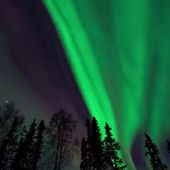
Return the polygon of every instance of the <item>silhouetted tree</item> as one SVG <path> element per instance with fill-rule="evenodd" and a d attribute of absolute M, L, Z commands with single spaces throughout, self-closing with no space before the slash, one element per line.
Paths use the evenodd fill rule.
<path fill-rule="evenodd" d="M 35 138 L 35 140 L 33 144 L 33 150 L 32 165 L 32 169 L 35 170 L 37 169 L 37 166 L 38 162 L 41 158 L 41 151 L 43 143 L 43 133 L 45 129 L 45 124 L 43 120 L 39 123 L 39 125 L 37 129 L 37 134 Z"/>
<path fill-rule="evenodd" d="M 170 141 L 168 139 L 167 141 L 167 149 L 170 154 Z"/>
<path fill-rule="evenodd" d="M 104 159 L 105 169 L 110 170 L 116 170 L 125 169 L 126 167 L 126 166 L 123 161 L 119 155 L 120 155 L 119 153 L 121 149 L 120 145 L 112 136 L 111 129 L 107 123 L 106 122 L 105 129 L 106 136 L 103 142 L 104 146 Z"/>
<path fill-rule="evenodd" d="M 83 170 L 101 170 L 104 168 L 103 157 L 103 145 L 102 143 L 100 131 L 97 120 L 94 117 L 91 122 L 88 118 L 86 121 L 87 137 L 87 139 L 82 138 L 81 153 L 81 161 L 80 168 Z"/>
<path fill-rule="evenodd" d="M 22 169 L 25 170 L 31 170 L 33 169 L 34 155 L 34 147 L 33 147 L 35 139 L 36 125 L 36 124 L 35 120 L 34 120 L 31 125 L 29 131 L 26 133 L 24 138 L 21 138 L 20 143 L 19 141 L 19 146 L 16 154 L 15 157 L 13 164 L 13 169 L 16 170 Z"/>
<path fill-rule="evenodd" d="M 5 169 L 10 169 L 11 167 L 11 162 L 13 161 L 15 152 L 16 152 L 17 146 L 18 141 L 19 133 L 18 131 L 20 126 L 21 126 L 22 123 L 23 125 L 23 119 L 20 117 L 16 117 L 13 121 L 13 122 L 9 131 L 8 131 L 6 136 L 2 142 L 1 146 L 0 147 L 0 169 L 4 170 Z"/>
<path fill-rule="evenodd" d="M 7 133 L 10 129 L 15 118 L 19 116 L 20 116 L 19 111 L 16 109 L 15 104 L 16 103 L 11 102 L 7 102 L 5 103 L 1 106 L 0 113 L 0 144 L 1 144 L 3 140 L 7 134 Z"/>
<path fill-rule="evenodd" d="M 145 156 L 149 156 L 150 158 L 150 162 L 153 170 L 163 170 L 167 169 L 167 166 L 164 164 L 162 162 L 159 156 L 159 152 L 158 148 L 154 142 L 153 144 L 153 142 L 149 135 L 145 133 L 145 147 L 146 149 Z"/>
<path fill-rule="evenodd" d="M 73 118 L 71 114 L 66 113 L 66 112 L 62 110 L 58 112 L 54 114 L 53 114 L 48 127 L 47 128 L 46 132 L 47 134 L 45 140 L 46 141 L 45 145 L 43 149 L 43 155 L 44 159 L 42 161 L 40 166 L 47 166 L 48 169 L 59 170 L 64 169 L 67 163 L 68 164 L 72 158 L 71 155 L 72 150 L 72 146 L 74 131 L 76 127 L 76 122 Z"/>
<path fill-rule="evenodd" d="M 92 153 L 90 148 L 91 132 L 91 123 L 89 119 L 86 119 L 86 123 L 87 135 L 87 140 L 83 138 L 82 140 L 81 147 L 81 158 L 80 169 L 85 170 L 91 170 L 92 168 L 92 161 L 91 156 L 92 158 Z"/>
<path fill-rule="evenodd" d="M 103 147 L 102 143 L 100 130 L 96 118 L 93 118 L 91 124 L 91 128 L 89 136 L 89 143 L 88 141 L 89 147 L 89 153 L 90 151 L 89 157 L 90 155 L 89 159 L 91 160 L 91 170 L 102 170 L 104 168 L 103 159 Z"/>
<path fill-rule="evenodd" d="M 89 170 L 90 169 L 89 166 L 88 151 L 88 147 L 87 142 L 83 137 L 81 145 L 81 160 L 80 169 L 83 170 Z"/>

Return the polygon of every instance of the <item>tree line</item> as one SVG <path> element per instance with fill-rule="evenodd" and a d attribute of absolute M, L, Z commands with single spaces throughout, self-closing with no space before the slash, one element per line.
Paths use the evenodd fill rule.
<path fill-rule="evenodd" d="M 102 141 L 100 130 L 96 118 L 93 118 L 91 122 L 87 119 L 86 123 L 87 133 L 87 139 L 83 138 L 82 140 L 81 149 L 81 162 L 80 169 L 83 170 L 110 170 L 114 169 L 116 170 L 121 169 L 125 169 L 126 167 L 125 163 L 124 163 L 122 158 L 119 155 L 120 149 L 120 145 L 113 137 L 111 131 L 111 129 L 107 123 L 106 122 L 105 129 L 106 136 Z"/>
<path fill-rule="evenodd" d="M 73 162 L 74 153 L 79 152 L 80 154 L 80 170 L 124 170 L 128 169 L 126 162 L 122 159 L 121 146 L 112 133 L 112 129 L 106 121 L 105 126 L 105 134 L 103 138 L 102 137 L 98 123 L 95 117 L 86 120 L 85 126 L 86 130 L 86 137 L 83 137 L 80 145 L 75 133 L 77 122 L 71 115 L 63 110 L 61 110 L 53 114 L 48 124 L 43 120 L 38 122 L 35 118 L 27 128 L 23 115 L 16 108 L 15 104 L 11 102 L 7 102 L 0 105 L 0 170 L 68 170 L 71 165 L 72 160 Z M 153 170 L 164 170 L 168 168 L 163 162 L 160 157 L 159 149 L 148 134 L 144 132 L 145 142 L 145 155 Z M 167 148 L 170 153 L 170 141 L 167 141 Z"/>
<path fill-rule="evenodd" d="M 76 127 L 76 122 L 73 118 L 72 115 L 67 113 L 63 110 L 53 114 L 47 126 L 43 119 L 39 123 L 34 119 L 29 127 L 27 129 L 23 115 L 16 108 L 15 104 L 11 102 L 7 102 L 0 106 L 0 170 L 35 170 L 39 169 L 50 170 L 63 170 L 70 163 L 74 149 L 74 131 Z"/>
<path fill-rule="evenodd" d="M 90 121 L 88 118 L 86 122 L 87 137 L 82 139 L 81 148 L 81 160 L 80 169 L 83 170 L 125 170 L 129 169 L 125 162 L 124 161 L 121 156 L 121 147 L 119 143 L 113 136 L 111 130 L 111 126 L 110 128 L 107 122 L 105 125 L 105 135 L 104 139 L 102 139 L 99 126 L 97 121 L 95 117 Z M 156 170 L 163 170 L 168 169 L 167 165 L 164 164 L 160 157 L 160 153 L 158 148 L 151 138 L 147 133 L 144 133 L 145 141 L 145 157 L 150 161 L 150 165 L 151 169 Z M 167 140 L 167 147 L 169 154 L 170 152 L 170 141 Z"/>

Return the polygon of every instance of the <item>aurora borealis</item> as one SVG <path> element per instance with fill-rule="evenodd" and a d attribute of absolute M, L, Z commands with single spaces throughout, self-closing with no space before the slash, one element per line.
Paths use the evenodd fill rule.
<path fill-rule="evenodd" d="M 102 123 L 105 121 L 112 125 L 115 134 L 126 148 L 130 151 L 134 140 L 139 133 L 146 131 L 150 133 L 158 144 L 161 144 L 166 136 L 169 135 L 169 115 L 170 109 L 169 105 L 170 91 L 169 87 L 170 83 L 170 52 L 169 48 L 170 40 L 170 2 L 166 0 L 162 1 L 157 0 L 152 1 L 142 0 L 137 1 L 113 0 L 104 1 L 94 0 L 79 1 L 79 0 L 70 1 L 66 0 L 59 1 L 55 0 L 43 0 L 46 6 L 58 31 L 72 69 L 80 90 L 92 116 L 95 116 L 99 121 L 102 129 Z"/>
<path fill-rule="evenodd" d="M 79 132 L 81 137 L 83 130 L 85 120 L 89 114 L 96 117 L 100 124 L 102 131 L 105 120 L 112 126 L 114 135 L 120 141 L 123 151 L 123 156 L 128 165 L 128 170 L 139 169 L 146 170 L 143 153 L 143 132 L 147 132 L 159 146 L 161 148 L 165 148 L 165 143 L 170 134 L 170 129 L 169 125 L 170 119 L 170 106 L 169 102 L 170 94 L 170 51 L 169 47 L 170 41 L 170 1 L 166 0 L 133 0 L 129 1 L 123 0 L 108 0 L 104 1 L 98 0 L 15 0 L 2 0 L 0 3 L 0 101 L 10 99 L 14 100 L 30 122 L 35 117 L 39 119 L 44 118 L 48 120 L 51 114 L 62 107 L 75 116 L 79 123 Z M 161 153 L 161 156 L 168 166 L 166 155 Z"/>

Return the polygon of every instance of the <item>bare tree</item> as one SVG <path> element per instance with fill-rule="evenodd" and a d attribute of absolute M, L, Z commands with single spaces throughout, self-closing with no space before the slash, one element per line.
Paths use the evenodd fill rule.
<path fill-rule="evenodd" d="M 70 162 L 73 143 L 74 132 L 76 127 L 76 122 L 73 118 L 71 114 L 66 113 L 65 111 L 61 110 L 53 115 L 47 128 L 47 132 L 48 140 L 47 138 L 48 143 L 46 147 L 49 150 L 46 150 L 46 155 L 43 155 L 46 157 L 47 154 L 49 158 L 52 158 L 53 161 L 51 163 L 51 160 L 47 161 L 46 159 L 46 164 L 48 161 L 53 170 L 59 170 L 64 169 L 65 166 Z M 48 155 L 49 154 L 51 154 L 51 156 Z"/>

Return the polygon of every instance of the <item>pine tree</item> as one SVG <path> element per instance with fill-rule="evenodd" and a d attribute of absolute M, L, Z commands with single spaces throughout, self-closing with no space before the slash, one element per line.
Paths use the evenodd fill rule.
<path fill-rule="evenodd" d="M 87 135 L 87 139 L 82 138 L 84 139 L 82 139 L 81 148 L 81 160 L 80 169 L 85 170 L 91 170 L 92 168 L 92 152 L 90 148 L 91 144 L 90 145 L 91 137 L 91 123 L 89 119 L 87 119 L 86 122 Z"/>
<path fill-rule="evenodd" d="M 9 169 L 11 168 L 11 164 L 14 158 L 14 153 L 16 152 L 18 140 L 18 131 L 21 124 L 23 124 L 23 119 L 20 118 L 22 117 L 16 117 L 13 122 L 11 126 L 11 128 L 7 134 L 0 147 L 0 169 Z"/>
<path fill-rule="evenodd" d="M 163 170 L 167 169 L 167 166 L 164 164 L 162 162 L 159 155 L 159 151 L 158 148 L 154 142 L 153 144 L 153 142 L 149 135 L 145 133 L 145 147 L 146 149 L 145 156 L 149 156 L 150 158 L 150 162 L 153 170 Z"/>
<path fill-rule="evenodd" d="M 80 169 L 83 170 L 101 170 L 104 168 L 103 159 L 103 148 L 100 131 L 97 120 L 94 117 L 90 123 L 90 120 L 88 119 L 86 120 L 87 138 L 87 139 L 82 138 L 81 151 L 81 160 Z"/>
<path fill-rule="evenodd" d="M 1 170 L 5 169 L 6 163 L 6 158 L 5 151 L 6 153 L 7 144 L 4 142 L 2 142 L 0 149 L 0 170 Z"/>
<path fill-rule="evenodd" d="M 167 141 L 167 149 L 170 154 L 170 141 L 168 139 Z"/>
<path fill-rule="evenodd" d="M 119 152 L 121 148 L 120 145 L 112 136 L 111 129 L 107 123 L 106 122 L 105 129 L 106 136 L 103 142 L 104 146 L 104 160 L 105 168 L 108 170 L 116 170 L 125 169 L 126 167 L 126 166 L 121 158 L 120 159 Z"/>
<path fill-rule="evenodd" d="M 86 153 L 85 151 L 86 157 L 86 166 L 88 170 L 91 170 L 92 168 L 92 163 L 93 165 L 92 160 L 92 158 L 91 160 L 92 156 L 92 151 L 90 147 L 91 147 L 91 143 L 90 145 L 91 141 L 91 123 L 89 119 L 86 120 L 87 135 L 86 148 Z"/>
<path fill-rule="evenodd" d="M 102 143 L 100 130 L 96 118 L 94 118 L 92 119 L 91 128 L 91 132 L 89 138 L 89 149 L 90 155 L 89 159 L 91 159 L 91 169 L 94 170 L 102 170 L 104 168 L 103 161 L 103 147 Z"/>
<path fill-rule="evenodd" d="M 33 155 L 32 160 L 33 158 L 32 163 L 33 161 L 32 168 L 34 170 L 38 169 L 37 168 L 38 161 L 41 159 L 41 151 L 43 143 L 43 133 L 45 129 L 45 124 L 43 120 L 39 123 L 39 125 L 37 129 L 38 133 L 37 131 L 37 137 L 36 135 L 35 141 L 33 145 Z"/>
<path fill-rule="evenodd" d="M 88 153 L 87 142 L 83 137 L 81 145 L 81 160 L 80 169 L 83 170 L 89 170 L 88 163 L 89 159 L 88 161 L 88 155 L 87 151 Z"/>
<path fill-rule="evenodd" d="M 13 164 L 13 169 L 16 170 L 20 169 L 23 170 L 21 169 L 27 170 L 31 170 L 32 168 L 33 162 L 33 158 L 34 150 L 33 146 L 35 138 L 36 127 L 36 123 L 35 120 L 34 120 L 31 125 L 29 131 L 26 133 L 24 138 L 21 138 L 20 143 L 19 141 L 19 146 L 16 154 L 15 157 Z"/>

